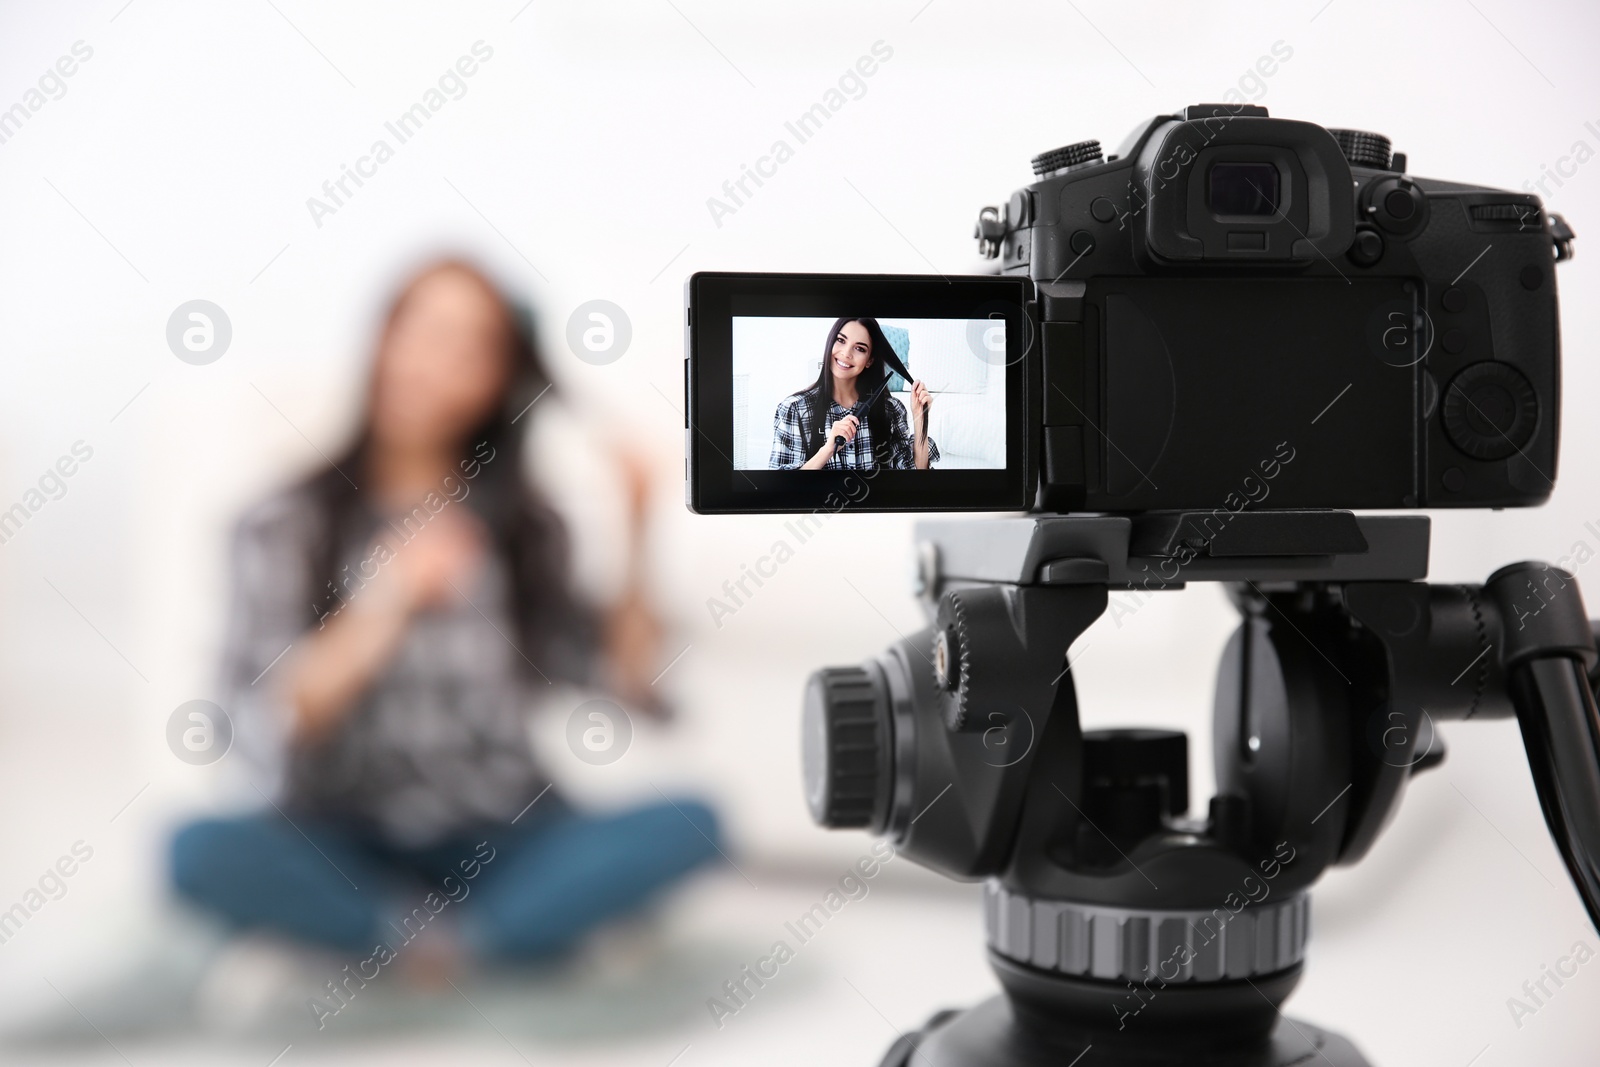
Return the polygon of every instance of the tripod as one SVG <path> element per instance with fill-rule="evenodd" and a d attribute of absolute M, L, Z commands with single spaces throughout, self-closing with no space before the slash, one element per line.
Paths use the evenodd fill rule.
<path fill-rule="evenodd" d="M 1600 926 L 1600 725 L 1590 671 L 1596 664 L 1595 637 L 1572 576 L 1538 562 L 1505 566 L 1481 585 L 1427 584 L 1428 518 L 1266 511 L 1150 513 L 1136 517 L 1066 516 L 919 524 L 920 590 L 934 623 L 863 666 L 819 670 L 806 689 L 805 747 L 808 802 L 823 825 L 864 827 L 891 836 L 902 855 L 959 879 L 984 878 L 988 952 L 1004 993 L 967 1011 L 942 1013 L 892 1047 L 882 1065 L 1067 1065 L 1093 1047 L 1086 1066 L 1287 1067 L 1316 1060 L 1337 1067 L 1367 1066 L 1350 1041 L 1280 1013 L 1302 972 L 1311 885 L 1328 866 L 1359 861 L 1395 812 L 1408 779 L 1444 759 L 1436 721 L 1517 717 L 1547 822 L 1592 919 Z M 1214 755 L 1218 791 L 1203 817 L 1188 818 L 1187 738 L 1175 730 L 1081 730 L 1066 650 L 1107 607 L 1109 588 L 1176 589 L 1191 581 L 1225 581 L 1244 619 L 1224 652 L 1216 695 Z"/>

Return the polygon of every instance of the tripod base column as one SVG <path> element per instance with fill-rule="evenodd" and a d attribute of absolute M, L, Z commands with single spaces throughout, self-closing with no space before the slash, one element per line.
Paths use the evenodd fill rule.
<path fill-rule="evenodd" d="M 1019 1022 L 1007 997 L 997 996 L 968 1010 L 937 1014 L 926 1027 L 897 1040 L 879 1067 L 1093 1067 L 1309 1067 L 1372 1067 L 1347 1038 L 1281 1015 L 1266 1038 L 1241 1047 L 1193 1047 L 1181 1032 L 1166 1031 L 1157 1043 L 1138 1031 L 1138 1020 L 1130 1020 L 1126 1031 L 1085 1037 L 1052 1032 L 1036 1024 Z"/>

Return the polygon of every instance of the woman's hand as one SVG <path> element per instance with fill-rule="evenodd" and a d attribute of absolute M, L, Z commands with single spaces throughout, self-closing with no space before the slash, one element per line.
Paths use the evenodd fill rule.
<path fill-rule="evenodd" d="M 611 450 L 624 491 L 629 532 L 622 593 L 606 614 L 603 636 L 603 650 L 608 670 L 607 684 L 613 693 L 632 709 L 665 719 L 669 710 L 660 691 L 653 684 L 661 669 L 661 650 L 667 630 L 653 605 L 647 586 L 647 548 L 649 515 L 656 484 L 657 465 L 651 454 L 641 445 L 624 440 Z"/>
<path fill-rule="evenodd" d="M 847 443 L 853 439 L 860 427 L 860 419 L 854 415 L 848 415 L 831 425 L 825 430 L 823 443 L 813 455 L 802 465 L 802 469 L 821 469 L 829 462 L 835 453 L 835 438 L 842 438 Z"/>
<path fill-rule="evenodd" d="M 659 671 L 665 627 L 643 589 L 634 588 L 627 591 L 609 612 L 604 632 L 604 648 L 610 671 L 609 686 L 615 695 L 632 708 L 660 718 L 668 718 L 668 708 L 660 691 L 653 687 Z"/>
<path fill-rule="evenodd" d="M 477 519 L 462 506 L 453 503 L 431 517 L 408 542 L 390 536 L 368 556 L 379 561 L 379 574 L 351 594 L 350 600 L 296 648 L 296 655 L 287 670 L 289 698 L 294 711 L 293 736 L 302 743 L 316 743 L 329 736 L 398 650 L 415 612 L 444 602 L 470 581 L 485 557 L 487 537 Z"/>
<path fill-rule="evenodd" d="M 918 380 L 913 383 L 912 392 L 912 426 L 913 464 L 916 469 L 929 469 L 931 463 L 927 427 L 927 417 L 928 409 L 931 404 L 932 394 L 923 381 Z"/>
<path fill-rule="evenodd" d="M 852 441 L 860 426 L 860 421 L 857 416 L 850 414 L 828 427 L 825 436 L 824 448 L 829 450 L 830 456 L 835 446 L 835 438 L 842 437 L 847 444 Z"/>
<path fill-rule="evenodd" d="M 612 446 L 612 457 L 621 480 L 630 529 L 637 531 L 644 527 L 654 495 L 657 480 L 657 465 L 653 456 L 641 445 L 624 440 Z"/>
<path fill-rule="evenodd" d="M 928 408 L 931 403 L 932 395 L 923 381 L 918 380 L 913 383 L 911 392 L 912 400 L 912 410 L 911 415 L 914 434 L 918 437 L 926 437 L 926 423 Z"/>
<path fill-rule="evenodd" d="M 453 504 L 438 512 L 409 542 L 392 543 L 394 576 L 400 602 L 409 612 L 442 604 L 472 578 L 485 559 L 487 537 L 480 521 L 463 507 Z"/>

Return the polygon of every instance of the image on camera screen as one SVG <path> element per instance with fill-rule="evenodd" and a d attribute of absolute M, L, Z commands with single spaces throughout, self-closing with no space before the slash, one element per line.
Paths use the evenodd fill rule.
<path fill-rule="evenodd" d="M 1004 319 L 738 316 L 732 316 L 733 467 L 738 470 L 999 469 L 1006 468 L 1006 325 Z"/>

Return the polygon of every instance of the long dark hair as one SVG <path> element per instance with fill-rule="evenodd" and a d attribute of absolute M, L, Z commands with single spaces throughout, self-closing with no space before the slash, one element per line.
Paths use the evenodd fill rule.
<path fill-rule="evenodd" d="M 463 440 L 461 462 L 476 462 L 478 473 L 462 503 L 473 508 L 489 533 L 493 549 L 508 571 L 510 609 L 525 664 L 553 633 L 566 632 L 579 614 L 565 575 L 569 546 L 564 523 L 528 481 L 522 436 L 530 422 L 531 405 L 553 387 L 536 345 L 530 312 L 509 300 L 480 268 L 458 259 L 443 259 L 420 269 L 403 285 L 388 310 L 375 347 L 380 354 L 400 313 L 422 282 L 445 272 L 463 273 L 492 295 L 504 314 L 508 375 L 498 403 Z M 351 444 L 326 469 L 306 479 L 301 485 L 319 519 L 308 562 L 312 581 L 312 622 L 338 608 L 343 554 L 354 539 L 374 536 L 375 510 L 366 506 L 366 495 L 352 480 L 365 481 L 373 445 L 373 403 L 379 367 L 375 357 L 364 411 Z M 463 466 L 453 467 L 460 479 Z"/>
<path fill-rule="evenodd" d="M 884 388 L 890 363 L 898 369 L 903 366 L 875 318 L 847 317 L 835 320 L 825 342 L 818 379 L 805 393 L 814 400 L 808 406 L 808 419 L 804 428 L 808 453 L 822 446 L 834 397 L 834 381 L 831 365 L 832 347 L 844 325 L 853 322 L 861 324 L 868 332 L 872 362 L 856 378 L 858 399 L 868 404 L 865 420 L 876 457 L 885 455 L 892 444 L 891 429 L 894 423 L 890 416 L 888 389 Z"/>

